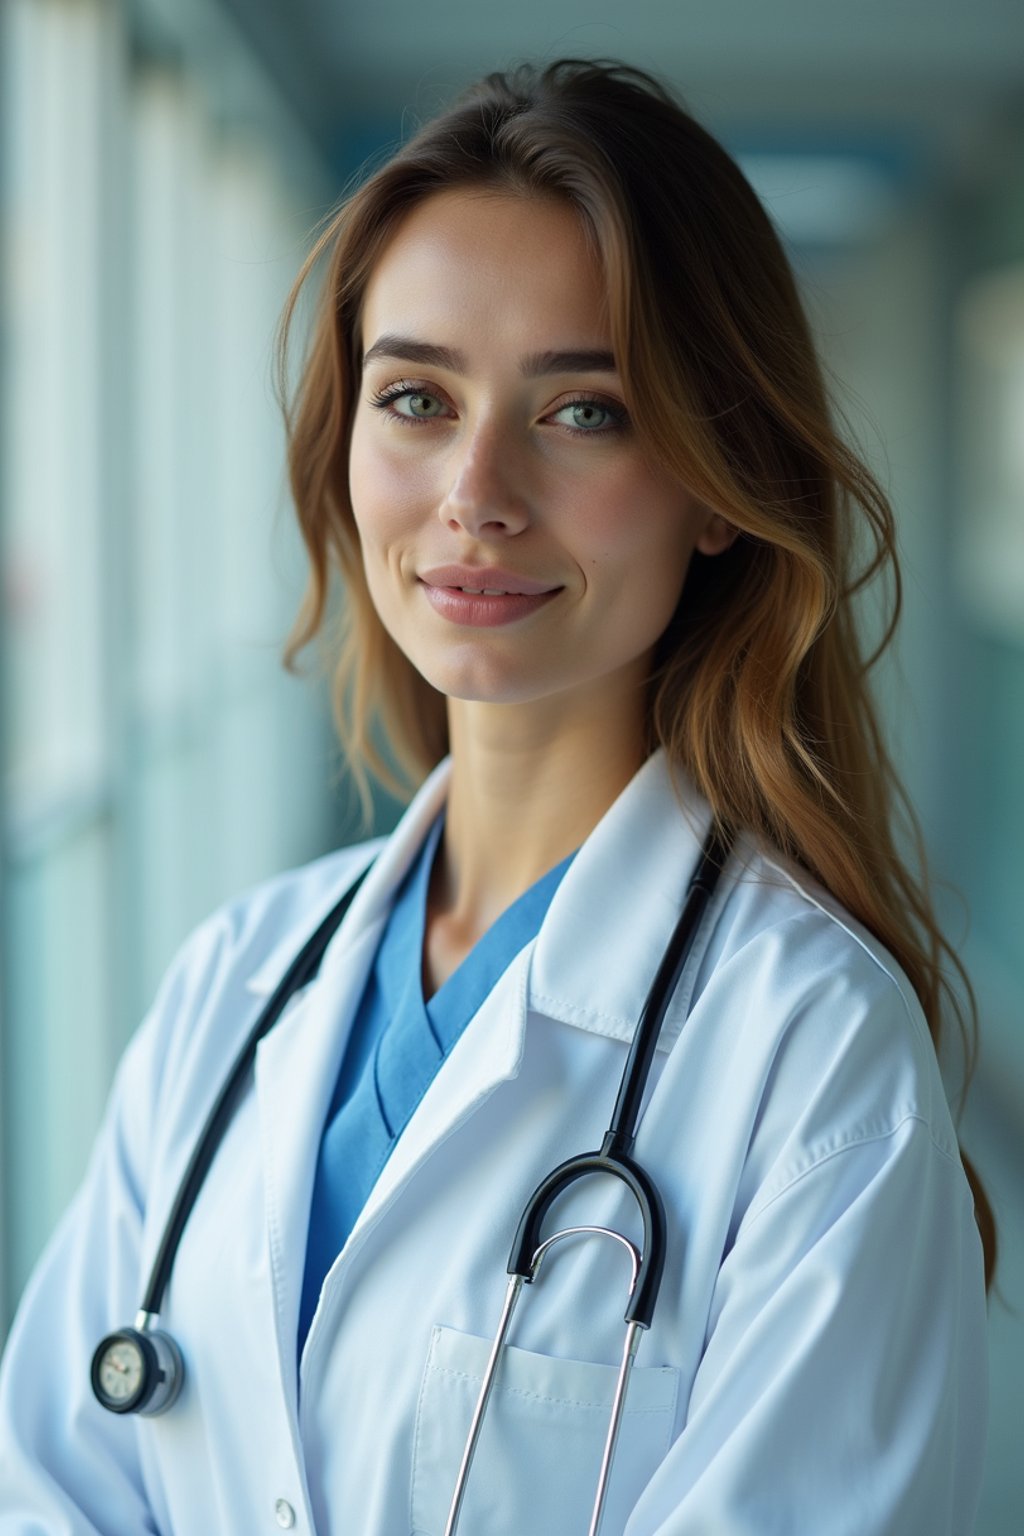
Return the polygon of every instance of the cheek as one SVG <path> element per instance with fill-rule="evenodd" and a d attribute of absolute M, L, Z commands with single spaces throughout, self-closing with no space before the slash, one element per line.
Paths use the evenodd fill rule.
<path fill-rule="evenodd" d="M 673 610 L 684 581 L 694 543 L 693 521 L 684 490 L 673 485 L 669 487 L 634 468 L 627 474 L 604 480 L 598 493 L 580 511 L 580 529 L 585 532 L 584 566 L 618 573 L 622 589 L 631 593 L 638 605 Z M 638 601 L 638 591 L 646 595 Z"/>
<path fill-rule="evenodd" d="M 349 497 L 364 550 L 386 546 L 413 523 L 416 506 L 421 505 L 425 489 L 422 471 L 406 452 L 384 450 L 374 436 L 373 423 L 363 423 L 358 417 L 353 432 L 349 455 Z"/>

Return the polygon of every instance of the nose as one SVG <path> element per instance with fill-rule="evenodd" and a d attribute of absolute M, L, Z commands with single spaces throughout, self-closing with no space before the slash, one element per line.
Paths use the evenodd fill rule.
<path fill-rule="evenodd" d="M 438 510 L 440 519 L 451 530 L 461 529 L 474 537 L 509 537 L 520 533 L 530 522 L 529 503 L 523 488 L 523 477 L 507 433 L 503 433 L 495 422 L 483 424 L 454 449 L 447 489 Z"/>

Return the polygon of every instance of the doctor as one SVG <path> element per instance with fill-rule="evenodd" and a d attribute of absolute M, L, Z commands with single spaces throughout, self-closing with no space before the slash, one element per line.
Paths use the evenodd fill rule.
<path fill-rule="evenodd" d="M 727 155 L 648 78 L 618 67 L 566 63 L 486 80 L 410 142 L 337 213 L 299 281 L 325 256 L 325 294 L 289 426 L 292 482 L 313 576 L 294 651 L 321 627 L 332 570 L 345 572 L 348 624 L 338 671 L 345 745 L 359 773 L 374 767 L 372 719 L 419 790 L 395 834 L 275 879 L 216 913 L 183 947 L 122 1064 L 87 1179 L 30 1285 L 8 1346 L 0 1402 L 1 1536 L 251 1536 L 281 1528 L 327 1536 L 441 1536 L 523 1201 L 552 1165 L 599 1142 L 640 1009 L 713 818 L 734 829 L 734 844 L 668 1013 L 636 1146 L 668 1209 L 668 1252 L 659 1310 L 637 1356 L 603 1532 L 962 1536 L 972 1528 L 983 1451 L 985 1324 L 982 1242 L 933 1050 L 942 994 L 932 909 L 890 839 L 892 775 L 876 734 L 850 611 L 849 548 L 863 524 L 884 567 L 894 559 L 890 513 L 880 490 L 834 434 L 794 283 L 767 217 Z M 523 1303 L 468 1486 L 460 1531 L 569 1536 L 586 1530 L 622 1334 L 621 1258 L 583 1242 L 566 1246 Z M 186 1365 L 182 1395 L 158 1417 L 106 1412 L 89 1387 L 96 1341 L 132 1319 L 198 1131 L 255 1016 L 320 918 L 368 870 L 319 970 L 265 1039 L 188 1221 L 160 1314 Z M 560 1219 L 636 1228 L 621 1186 L 604 1179 L 566 1195 Z"/>

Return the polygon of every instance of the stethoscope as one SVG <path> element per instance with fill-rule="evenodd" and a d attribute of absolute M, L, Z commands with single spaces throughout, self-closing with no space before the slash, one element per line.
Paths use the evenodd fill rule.
<path fill-rule="evenodd" d="M 688 887 L 685 903 L 656 972 L 633 1035 L 610 1122 L 599 1150 L 572 1157 L 551 1171 L 536 1188 L 521 1216 L 507 1266 L 509 1282 L 470 1427 L 443 1536 L 454 1536 L 462 1507 L 468 1476 L 522 1286 L 536 1280 L 543 1259 L 556 1243 L 574 1235 L 593 1235 L 611 1239 L 627 1251 L 632 1271 L 625 1314 L 626 1334 L 603 1453 L 589 1536 L 598 1532 L 631 1371 L 642 1331 L 650 1327 L 665 1262 L 665 1210 L 656 1185 L 632 1156 L 638 1120 L 663 1022 L 692 947 L 700 921 L 729 853 L 726 835 L 712 824 Z M 259 1043 L 275 1025 L 291 998 L 316 977 L 325 951 L 365 877 L 365 870 L 325 917 L 288 968 L 238 1054 L 203 1127 L 173 1203 L 135 1323 L 107 1335 L 95 1349 L 91 1367 L 92 1388 L 100 1404 L 114 1413 L 154 1416 L 169 1410 L 182 1389 L 184 1366 L 180 1350 L 170 1335 L 155 1326 L 182 1234 L 252 1067 Z M 611 1175 L 624 1183 L 636 1201 L 642 1224 L 642 1249 L 611 1227 L 567 1226 L 542 1240 L 541 1230 L 551 1205 L 573 1182 L 594 1174 Z"/>

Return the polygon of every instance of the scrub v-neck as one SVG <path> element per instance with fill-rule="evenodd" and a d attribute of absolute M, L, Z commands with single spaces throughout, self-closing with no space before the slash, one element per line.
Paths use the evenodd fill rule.
<path fill-rule="evenodd" d="M 551 899 L 573 856 L 567 857 L 536 882 L 503 912 L 429 1000 L 424 999 L 422 977 L 427 898 L 432 868 L 443 830 L 443 814 L 434 824 L 397 893 L 349 1037 L 322 1136 L 314 1184 L 300 1312 L 298 1341 L 300 1354 L 327 1273 L 346 1240 L 398 1138 L 456 1041 L 513 959 L 538 932 Z"/>

